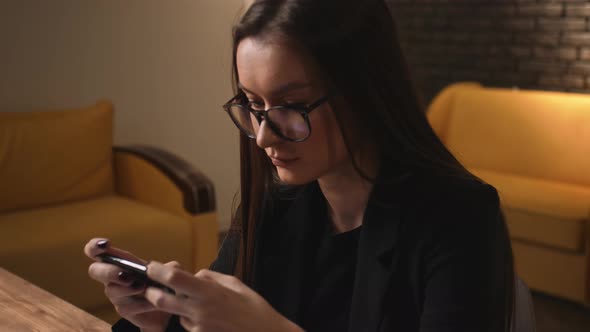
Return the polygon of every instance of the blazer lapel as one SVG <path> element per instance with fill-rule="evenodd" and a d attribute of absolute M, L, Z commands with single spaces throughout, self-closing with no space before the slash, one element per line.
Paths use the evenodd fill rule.
<path fill-rule="evenodd" d="M 306 259 L 317 247 L 317 239 L 313 234 L 321 234 L 322 230 L 317 228 L 325 226 L 325 213 L 326 203 L 318 184 L 314 181 L 305 187 L 299 194 L 282 217 L 266 216 L 262 222 L 263 232 L 258 238 L 264 240 L 256 255 L 254 289 L 262 295 L 279 312 L 290 320 L 297 322 L 301 300 L 303 280 L 306 270 Z M 384 185 L 382 175 L 378 178 L 366 208 L 357 251 L 357 264 L 355 274 L 355 283 L 351 303 L 349 331 L 377 331 L 383 314 L 384 299 L 398 260 L 396 248 L 400 220 L 401 184 L 408 176 L 405 172 L 393 182 L 388 182 L 394 186 Z"/>
<path fill-rule="evenodd" d="M 307 185 L 291 205 L 288 210 L 280 220 L 265 220 L 265 230 L 266 234 L 264 247 L 258 255 L 261 260 L 256 283 L 260 292 L 276 310 L 292 321 L 297 321 L 302 291 L 303 277 L 305 276 L 306 260 L 313 248 L 314 238 L 313 234 L 317 234 L 318 220 L 318 212 L 324 207 L 325 201 L 317 183 L 313 182 Z"/>
<path fill-rule="evenodd" d="M 349 326 L 349 331 L 378 331 L 384 312 L 384 300 L 386 295 L 391 296 L 393 290 L 390 284 L 398 262 L 399 253 L 397 249 L 399 224 L 401 223 L 401 206 L 402 202 L 400 195 L 402 182 L 410 176 L 405 174 L 395 180 L 392 186 L 383 184 L 383 178 L 378 179 L 366 208 L 358 246 L 354 289 L 351 304 Z"/>

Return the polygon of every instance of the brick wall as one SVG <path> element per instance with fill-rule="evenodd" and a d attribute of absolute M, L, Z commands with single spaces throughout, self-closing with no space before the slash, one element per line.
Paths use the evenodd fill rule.
<path fill-rule="evenodd" d="M 427 103 L 442 87 L 457 81 L 477 81 L 485 85 L 535 89 L 590 93 L 590 0 L 387 0 L 397 21 L 401 40 L 418 85 Z"/>

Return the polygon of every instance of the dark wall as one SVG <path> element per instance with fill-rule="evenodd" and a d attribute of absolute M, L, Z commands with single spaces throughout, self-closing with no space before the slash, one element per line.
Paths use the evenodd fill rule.
<path fill-rule="evenodd" d="M 397 21 L 401 39 L 419 88 L 427 102 L 446 85 L 459 81 L 477 81 L 489 86 L 518 87 L 528 89 L 536 89 L 590 93 L 590 1 L 580 0 L 387 0 Z"/>

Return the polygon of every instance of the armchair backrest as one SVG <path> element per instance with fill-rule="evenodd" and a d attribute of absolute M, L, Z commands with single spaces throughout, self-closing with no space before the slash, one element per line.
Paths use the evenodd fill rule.
<path fill-rule="evenodd" d="M 435 99 L 429 108 L 427 115 L 434 130 L 451 152 L 469 169 L 481 169 L 590 186 L 590 96 L 582 94 L 481 87 L 477 84 L 459 83 L 446 88 Z"/>
<path fill-rule="evenodd" d="M 21 112 L 0 112 L 0 213 L 3 212 L 81 199 L 113 192 L 112 138 L 113 134 L 113 111 L 112 104 L 108 102 L 100 102 L 93 106 L 76 110 Z"/>

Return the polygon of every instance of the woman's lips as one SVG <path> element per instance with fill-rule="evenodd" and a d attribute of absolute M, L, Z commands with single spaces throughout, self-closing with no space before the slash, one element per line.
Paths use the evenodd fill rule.
<path fill-rule="evenodd" d="M 284 159 L 272 157 L 270 157 L 271 161 L 272 161 L 273 165 L 280 167 L 288 167 L 288 166 L 293 164 L 296 160 L 299 160 L 296 158 L 288 159 Z"/>

